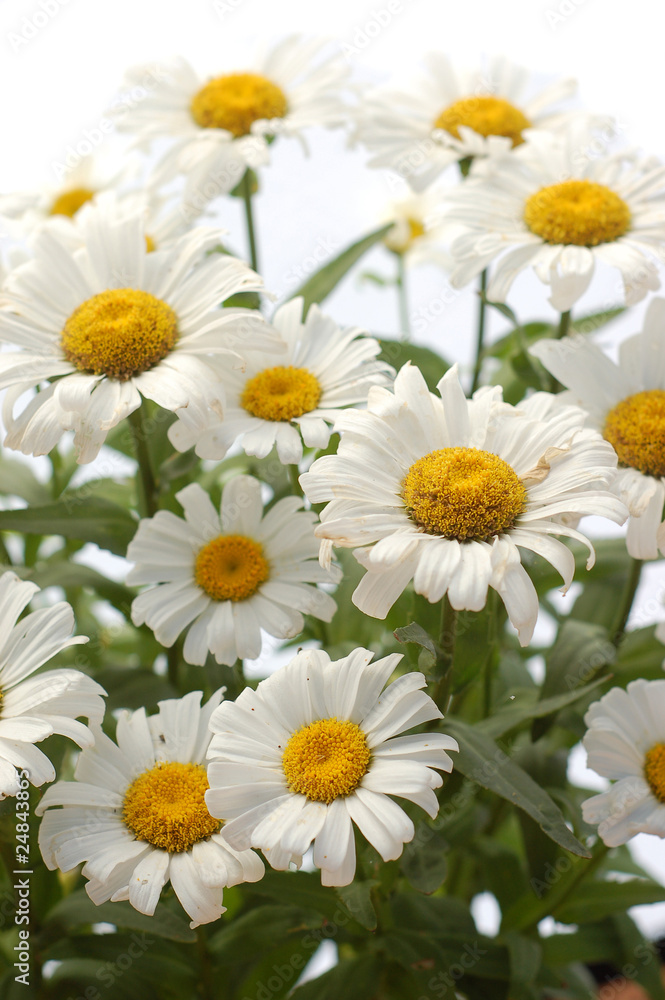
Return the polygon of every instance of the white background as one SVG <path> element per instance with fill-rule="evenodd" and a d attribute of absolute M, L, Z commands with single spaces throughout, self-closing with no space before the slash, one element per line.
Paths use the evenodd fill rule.
<path fill-rule="evenodd" d="M 125 67 L 182 53 L 205 75 L 251 68 L 252 52 L 293 32 L 328 36 L 343 50 L 365 87 L 408 80 L 416 74 L 424 51 L 443 50 L 464 65 L 475 66 L 484 54 L 504 54 L 534 71 L 540 84 L 569 74 L 579 78 L 581 107 L 615 115 L 628 142 L 660 156 L 665 153 L 665 124 L 662 69 L 665 14 L 652 0 L 511 0 L 467 0 L 466 4 L 437 0 L 392 0 L 386 25 L 387 1 L 253 0 L 66 0 L 0 0 L 0 193 L 33 188 L 55 181 L 54 166 L 96 126 L 115 97 Z M 287 294 L 310 267 L 313 254 L 338 250 L 376 225 L 393 190 L 386 176 L 365 169 L 363 152 L 346 150 L 343 134 L 319 131 L 311 136 L 312 156 L 306 160 L 296 142 L 281 141 L 272 146 L 273 163 L 262 175 L 262 190 L 256 205 L 264 277 L 268 288 Z M 437 345 L 444 355 L 468 364 L 472 352 L 474 299 L 469 289 L 442 308 L 450 298 L 444 276 L 429 265 L 410 274 L 411 310 L 425 310 L 428 320 L 420 341 Z M 362 325 L 379 334 L 396 335 L 399 325 L 392 293 L 352 279 L 327 302 L 327 308 L 341 324 Z M 509 301 L 526 319 L 551 315 L 544 287 L 529 274 L 517 280 Z M 637 618 L 643 624 L 662 601 L 664 574 L 654 565 L 638 595 Z M 600 272 L 578 308 L 579 313 L 616 303 L 616 275 Z M 219 208 L 219 222 L 231 231 L 230 242 L 242 254 L 246 244 L 238 205 L 227 201 Z M 639 855 L 665 878 L 665 843 L 643 836 L 634 841 Z M 636 307 L 600 339 L 608 345 L 639 328 L 644 305 Z M 665 913 L 660 905 L 640 914 L 640 923 L 652 933 L 665 932 Z M 364 264 L 388 275 L 394 263 L 386 252 L 377 249 Z M 116 136 L 109 136 L 100 152 L 112 159 L 123 147 Z M 503 324 L 492 320 L 492 336 Z"/>

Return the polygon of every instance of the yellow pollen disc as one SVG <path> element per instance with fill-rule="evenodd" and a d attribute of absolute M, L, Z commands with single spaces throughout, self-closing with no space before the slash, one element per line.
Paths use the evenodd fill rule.
<path fill-rule="evenodd" d="M 645 756 L 644 771 L 645 777 L 654 795 L 660 802 L 665 803 L 665 744 L 659 743 L 647 752 Z"/>
<path fill-rule="evenodd" d="M 215 600 L 241 601 L 253 595 L 262 583 L 268 579 L 270 574 L 269 562 L 264 557 L 261 545 L 249 538 L 241 535 L 222 535 L 211 541 L 200 550 L 196 558 L 195 567 L 195 578 L 197 585 Z"/>
<path fill-rule="evenodd" d="M 423 222 L 415 218 L 409 217 L 405 220 L 407 230 L 404 234 L 402 238 L 400 238 L 402 228 L 397 224 L 393 229 L 388 232 L 384 238 L 384 242 L 388 249 L 397 254 L 403 254 L 407 252 L 415 242 L 425 234 L 425 228 Z"/>
<path fill-rule="evenodd" d="M 329 804 L 338 797 L 348 795 L 354 791 L 368 770 L 371 755 L 363 732 L 356 724 L 334 718 L 328 718 L 306 725 L 292 735 L 287 744 L 282 757 L 282 767 L 291 791 L 297 794 L 306 795 L 308 799 Z"/>
<path fill-rule="evenodd" d="M 242 407 L 256 417 L 270 421 L 287 421 L 300 416 L 315 409 L 320 399 L 322 390 L 317 378 L 306 369 L 292 366 L 284 367 L 279 366 L 262 371 L 247 381 L 241 399 Z"/>
<path fill-rule="evenodd" d="M 443 129 L 459 139 L 459 125 L 466 126 L 483 136 L 502 136 L 510 138 L 514 147 L 523 143 L 522 131 L 530 126 L 530 122 L 522 112 L 505 99 L 491 96 L 477 96 L 464 98 L 455 102 L 441 112 L 434 124 L 434 128 Z"/>
<path fill-rule="evenodd" d="M 170 306 L 146 292 L 127 288 L 104 291 L 83 302 L 66 321 L 61 337 L 61 345 L 67 359 L 81 371 L 106 375 L 117 380 L 124 381 L 149 369 L 169 354 L 176 342 L 178 334 L 176 316 Z"/>
<path fill-rule="evenodd" d="M 462 541 L 486 539 L 512 528 L 517 517 L 526 507 L 527 491 L 512 468 L 504 460 L 493 454 L 476 448 L 456 447 L 437 450 L 416 461 L 409 469 L 402 483 L 402 495 L 411 519 L 428 533 L 440 535 Z"/>
<path fill-rule="evenodd" d="M 159 764 L 137 777 L 128 788 L 124 798 L 122 818 L 125 824 L 139 840 L 145 841 L 155 847 L 172 853 L 187 851 L 196 843 L 218 832 L 221 827 L 220 821 L 210 816 L 203 797 L 209 786 L 205 768 L 193 763 L 168 762 Z"/>
<path fill-rule="evenodd" d="M 52 205 L 49 212 L 50 215 L 63 215 L 72 218 L 83 205 L 94 197 L 95 192 L 86 188 L 75 188 L 64 192 L 57 196 Z"/>
<path fill-rule="evenodd" d="M 554 244 L 570 244 L 582 246 L 595 246 L 602 243 L 615 241 L 630 228 L 631 214 L 628 206 L 620 196 L 604 185 L 585 180 L 569 180 L 542 188 L 529 197 L 524 207 L 524 220 L 528 228 L 546 242 Z"/>
<path fill-rule="evenodd" d="M 279 87 L 261 75 L 250 73 L 235 73 L 214 78 L 201 88 L 191 101 L 191 115 L 200 127 L 225 129 L 237 137 L 249 134 L 253 123 L 258 120 L 284 117 L 288 108 L 286 96 Z"/>
<path fill-rule="evenodd" d="M 623 400 L 614 407 L 607 415 L 603 432 L 605 439 L 611 443 L 617 453 L 620 465 L 634 468 L 645 474 L 655 476 L 665 476 L 665 390 L 650 390 L 638 393 Z"/>

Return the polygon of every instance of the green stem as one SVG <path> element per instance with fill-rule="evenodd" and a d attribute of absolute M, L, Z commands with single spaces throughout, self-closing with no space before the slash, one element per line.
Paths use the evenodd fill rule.
<path fill-rule="evenodd" d="M 611 635 L 611 641 L 615 648 L 619 646 L 624 636 L 627 622 L 630 614 L 636 593 L 639 585 L 643 561 L 638 559 L 632 558 L 631 564 L 623 595 L 617 616 Z"/>
<path fill-rule="evenodd" d="M 492 698 L 492 677 L 495 664 L 495 656 L 498 640 L 498 631 L 497 627 L 498 609 L 497 605 L 498 595 L 496 591 L 489 589 L 487 604 L 489 613 L 488 632 L 487 642 L 488 646 L 487 652 L 483 666 L 483 718 L 487 718 L 491 714 Z"/>
<path fill-rule="evenodd" d="M 167 651 L 167 662 L 168 678 L 171 685 L 176 691 L 179 691 L 179 685 L 180 644 L 177 639 L 172 646 Z"/>
<path fill-rule="evenodd" d="M 397 254 L 397 275 L 395 281 L 398 297 L 400 330 L 401 332 L 401 340 L 406 341 L 410 339 L 409 307 L 406 280 L 406 272 L 403 254 Z"/>
<path fill-rule="evenodd" d="M 484 269 L 481 273 L 480 278 L 477 335 L 475 361 L 471 389 L 471 395 L 479 386 L 483 356 L 483 345 L 485 332 L 486 318 L 486 295 L 488 274 L 488 270 Z"/>
<path fill-rule="evenodd" d="M 247 169 L 241 182 L 242 193 L 245 209 L 246 223 L 252 269 L 258 272 L 258 256 L 254 225 L 252 205 L 252 176 L 250 170 Z"/>
<path fill-rule="evenodd" d="M 569 310 L 561 313 L 559 325 L 556 336 L 556 339 L 562 339 L 569 333 L 571 322 L 571 311 Z"/>
<path fill-rule="evenodd" d="M 204 1000 L 214 1000 L 215 994 L 213 982 L 213 972 L 210 954 L 208 949 L 206 932 L 203 926 L 196 927 L 197 945 L 197 951 L 199 960 L 201 996 Z"/>
<path fill-rule="evenodd" d="M 435 702 L 444 715 L 448 707 L 453 676 L 454 655 L 456 642 L 458 613 L 451 605 L 447 595 L 442 600 L 441 611 L 441 620 L 439 642 L 440 651 L 436 664 L 436 670 L 439 680 L 434 695 Z"/>
<path fill-rule="evenodd" d="M 541 902 L 541 906 L 535 910 L 529 910 L 528 926 L 519 926 L 515 928 L 525 932 L 537 926 L 540 921 L 551 914 L 556 910 L 574 893 L 578 886 L 602 864 L 609 850 L 608 846 L 599 841 L 590 860 L 585 864 L 583 859 L 577 859 L 577 864 L 565 875 L 546 893 Z"/>
<path fill-rule="evenodd" d="M 296 464 L 290 464 L 287 466 L 288 470 L 289 478 L 294 495 L 301 497 L 304 497 L 304 492 L 299 482 L 299 466 Z"/>
<path fill-rule="evenodd" d="M 142 406 L 132 412 L 128 419 L 132 433 L 138 466 L 137 481 L 139 485 L 139 503 L 141 517 L 153 517 L 158 507 L 157 498 L 158 486 L 154 475 L 143 418 L 143 410 Z"/>

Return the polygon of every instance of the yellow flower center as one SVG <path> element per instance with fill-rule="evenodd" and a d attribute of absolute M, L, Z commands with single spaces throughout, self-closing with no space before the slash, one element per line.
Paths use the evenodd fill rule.
<path fill-rule="evenodd" d="M 650 390 L 641 392 L 626 398 L 616 405 L 607 415 L 603 433 L 605 439 L 611 443 L 617 453 L 620 465 L 635 468 L 645 474 L 655 476 L 665 476 L 665 390 Z"/>
<path fill-rule="evenodd" d="M 270 574 L 269 564 L 263 554 L 262 546 L 248 537 L 240 535 L 221 535 L 205 545 L 198 553 L 195 564 L 195 578 L 197 585 L 214 600 L 242 601 L 253 595 L 262 583 L 268 579 Z"/>
<path fill-rule="evenodd" d="M 406 224 L 406 232 L 403 231 L 403 227 L 397 225 L 387 233 L 384 238 L 384 242 L 388 249 L 398 254 L 403 254 L 407 252 L 415 242 L 425 234 L 425 228 L 423 222 L 413 217 L 409 217 L 404 220 Z"/>
<path fill-rule="evenodd" d="M 306 795 L 308 799 L 329 804 L 338 797 L 348 795 L 354 791 L 368 770 L 371 755 L 363 732 L 356 724 L 333 717 L 316 721 L 303 727 L 291 736 L 283 753 L 282 766 L 291 792 Z"/>
<path fill-rule="evenodd" d="M 220 821 L 210 816 L 203 797 L 209 786 L 205 768 L 193 763 L 169 762 L 158 764 L 135 779 L 125 794 L 122 817 L 125 824 L 139 840 L 145 841 L 155 847 L 172 853 L 187 851 L 195 844 L 218 832 L 221 827 Z"/>
<path fill-rule="evenodd" d="M 94 197 L 95 192 L 86 188 L 75 188 L 64 192 L 57 196 L 51 206 L 49 213 L 51 215 L 63 215 L 72 218 L 83 205 Z"/>
<path fill-rule="evenodd" d="M 530 126 L 530 122 L 522 112 L 505 99 L 491 96 L 476 96 L 464 98 L 455 102 L 441 112 L 434 124 L 434 128 L 443 129 L 459 139 L 459 125 L 466 126 L 483 136 L 503 136 L 511 139 L 514 147 L 523 143 L 522 131 Z"/>
<path fill-rule="evenodd" d="M 152 252 L 156 249 L 156 245 L 154 239 L 150 236 L 146 234 L 145 236 L 146 250 L 148 253 Z"/>
<path fill-rule="evenodd" d="M 261 75 L 250 73 L 234 73 L 212 79 L 199 90 L 191 102 L 191 115 L 200 127 L 225 129 L 237 137 L 249 134 L 253 123 L 258 120 L 284 117 L 288 108 L 286 96 L 279 87 Z"/>
<path fill-rule="evenodd" d="M 409 469 L 402 483 L 402 495 L 411 519 L 428 533 L 457 539 L 461 541 L 486 539 L 512 528 L 517 517 L 526 507 L 527 491 L 512 468 L 498 456 L 480 449 L 460 447 L 438 449 L 417 460 Z"/>
<path fill-rule="evenodd" d="M 318 404 L 322 390 L 317 378 L 306 369 L 292 366 L 284 367 L 279 366 L 262 371 L 247 381 L 241 399 L 242 407 L 256 417 L 270 421 L 287 421 L 300 416 L 315 409 Z"/>
<path fill-rule="evenodd" d="M 83 302 L 66 321 L 61 337 L 61 346 L 66 358 L 81 371 L 105 375 L 120 381 L 124 381 L 149 369 L 170 353 L 178 337 L 177 318 L 170 306 L 146 292 L 127 288 L 104 291 Z"/>
<path fill-rule="evenodd" d="M 645 756 L 644 771 L 645 777 L 654 795 L 660 802 L 665 803 L 665 744 L 658 742 Z"/>
<path fill-rule="evenodd" d="M 582 246 L 591 246 L 614 241 L 624 234 L 630 227 L 631 217 L 629 208 L 622 198 L 605 185 L 585 180 L 575 179 L 544 187 L 529 197 L 524 207 L 524 220 L 528 228 L 546 242 L 554 244 L 570 244 Z"/>

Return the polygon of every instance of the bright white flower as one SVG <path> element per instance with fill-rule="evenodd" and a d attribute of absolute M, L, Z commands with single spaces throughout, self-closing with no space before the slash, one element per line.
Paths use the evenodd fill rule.
<path fill-rule="evenodd" d="M 661 554 L 665 555 L 665 523 L 662 516 L 665 499 L 665 299 L 655 298 L 649 305 L 641 332 L 625 340 L 620 346 L 618 364 L 613 363 L 602 350 L 580 334 L 560 341 L 544 340 L 534 345 L 531 351 L 552 374 L 571 391 L 567 397 L 588 412 L 588 424 L 597 429 L 614 447 L 618 455 L 619 466 L 611 487 L 631 511 L 626 541 L 629 554 L 638 559 L 656 559 Z"/>
<path fill-rule="evenodd" d="M 438 224 L 434 213 L 439 211 L 441 192 L 433 189 L 420 194 L 416 193 L 393 202 L 385 214 L 385 222 L 394 221 L 394 225 L 384 238 L 384 245 L 394 253 L 402 257 L 407 265 L 415 265 L 423 263 L 432 263 L 447 269 L 452 265 L 450 255 L 441 245 L 443 237 L 442 227 Z"/>
<path fill-rule="evenodd" d="M 47 790 L 35 813 L 43 816 L 38 841 L 47 868 L 68 871 L 84 861 L 83 875 L 89 880 L 85 889 L 95 904 L 126 899 L 141 913 L 153 915 L 163 887 L 170 881 L 193 927 L 216 920 L 224 912 L 223 887 L 258 881 L 265 873 L 261 860 L 251 851 L 236 852 L 226 841 L 221 822 L 210 815 L 203 799 L 208 786 L 204 763 L 211 736 L 208 727 L 211 714 L 222 698 L 221 689 L 201 708 L 201 691 L 193 691 L 182 698 L 159 702 L 159 715 L 148 720 L 144 709 L 122 713 L 117 726 L 117 745 L 97 727 L 94 746 L 84 751 L 77 762 L 74 781 L 60 781 Z"/>
<path fill-rule="evenodd" d="M 243 366 L 242 353 L 248 342 L 255 349 L 280 347 L 278 337 L 256 310 L 220 307 L 220 303 L 237 292 L 262 289 L 261 279 L 243 263 L 229 256 L 206 253 L 219 242 L 219 231 L 196 228 L 164 250 L 149 252 L 141 218 L 115 218 L 101 208 L 88 208 L 80 223 L 85 246 L 73 252 L 53 233 L 44 229 L 34 241 L 34 259 L 12 271 L 5 285 L 5 308 L 0 311 L 0 341 L 18 345 L 20 350 L 0 354 L 0 388 L 9 389 L 5 401 L 6 446 L 33 455 L 49 453 L 66 430 L 73 430 L 79 463 L 94 460 L 110 429 L 140 406 L 142 395 L 179 415 L 200 421 L 209 408 L 221 414 L 223 403 L 222 371 L 231 365 Z M 25 390 L 43 386 L 16 418 L 13 407 Z"/>
<path fill-rule="evenodd" d="M 491 272 L 487 295 L 490 300 L 504 302 L 518 273 L 532 266 L 540 280 L 551 287 L 550 303 L 561 312 L 570 310 L 589 286 L 597 262 L 617 268 L 621 273 L 627 305 L 633 304 L 660 285 L 655 261 L 665 240 L 665 167 L 649 159 L 622 152 L 593 158 L 593 138 L 584 127 L 574 127 L 565 136 L 531 133 L 529 141 L 512 155 L 497 158 L 490 169 L 472 177 L 449 194 L 445 218 L 466 228 L 453 242 L 450 249 L 457 262 L 450 281 L 457 287 L 465 285 L 497 258 L 501 258 Z"/>
<path fill-rule="evenodd" d="M 132 604 L 132 619 L 135 625 L 147 623 L 163 646 L 170 647 L 185 628 L 184 658 L 188 663 L 203 665 L 210 650 L 218 662 L 231 665 L 239 658 L 257 659 L 261 650 L 261 629 L 278 638 L 292 638 L 304 629 L 303 613 L 329 622 L 337 607 L 331 596 L 311 584 L 336 582 L 339 571 L 325 571 L 316 560 L 318 545 L 313 531 L 316 515 L 301 511 L 303 500 L 295 497 L 282 498 L 264 516 L 260 483 L 251 476 L 236 476 L 224 487 L 219 514 L 203 489 L 194 482 L 175 495 L 185 512 L 185 521 L 168 511 L 158 511 L 154 517 L 141 521 L 126 557 L 137 564 L 127 577 L 128 584 L 157 584 L 141 594 Z"/>
<path fill-rule="evenodd" d="M 438 384 L 441 399 L 430 393 L 420 370 L 407 364 L 398 374 L 393 393 L 381 388 L 371 389 L 367 411 L 348 411 L 335 426 L 343 435 L 336 455 L 320 457 L 300 480 L 311 503 L 330 501 L 315 533 L 325 540 L 323 553 L 333 545 L 362 546 L 353 553 L 368 571 L 353 594 L 353 602 L 366 614 L 383 619 L 412 579 L 415 591 L 435 603 L 447 594 L 453 608 L 477 611 L 485 606 L 488 585 L 498 591 L 523 646 L 530 641 L 538 614 L 538 595 L 520 560 L 519 547 L 529 549 L 551 562 L 569 587 L 575 570 L 572 552 L 551 535 L 573 537 L 590 548 L 589 567 L 594 563 L 591 543 L 564 520 L 597 513 L 622 523 L 627 513 L 622 503 L 605 489 L 617 466 L 612 448 L 594 431 L 583 428 L 585 413 L 576 407 L 562 407 L 550 393 L 538 393 L 516 407 L 502 403 L 500 387 L 480 389 L 471 400 L 465 399 L 455 367 Z"/>
<path fill-rule="evenodd" d="M 627 689 L 614 688 L 591 706 L 584 717 L 588 730 L 583 740 L 588 756 L 588 766 L 602 776 L 615 782 L 608 790 L 585 801 L 582 805 L 584 821 L 598 826 L 599 837 L 610 847 L 621 845 L 640 832 L 665 837 L 665 680 L 648 681 L 640 679 L 628 684 Z"/>
<path fill-rule="evenodd" d="M 169 439 L 178 450 L 185 451 L 194 446 L 201 458 L 222 459 L 238 437 L 246 454 L 263 459 L 275 445 L 282 464 L 299 463 L 303 455 L 303 443 L 309 447 L 326 448 L 329 442 L 332 425 L 344 407 L 366 402 L 370 386 L 386 384 L 395 371 L 386 364 L 375 360 L 381 349 L 380 344 L 357 328 L 342 330 L 314 304 L 309 308 L 306 321 L 302 322 L 303 299 L 299 297 L 278 308 L 273 320 L 274 328 L 287 344 L 286 353 L 246 352 L 247 366 L 243 372 L 228 370 L 224 380 L 227 403 L 222 421 L 210 412 L 198 427 L 182 420 L 169 427 Z"/>
<path fill-rule="evenodd" d="M 529 89 L 527 71 L 501 58 L 493 59 L 486 70 L 465 73 L 455 70 L 447 56 L 432 52 L 427 58 L 428 75 L 412 93 L 396 91 L 378 92 L 368 98 L 361 113 L 358 136 L 373 154 L 370 166 L 391 168 L 408 180 L 415 190 L 423 190 L 449 165 L 469 157 L 484 157 L 521 143 L 523 129 L 552 129 L 560 126 L 570 116 L 552 112 L 553 107 L 575 92 L 576 84 L 574 80 L 562 80 L 533 97 L 527 99 L 524 91 Z"/>
<path fill-rule="evenodd" d="M 304 651 L 253 689 L 246 688 L 233 703 L 225 703 L 213 713 L 210 724 L 214 734 L 209 751 L 207 806 L 212 814 L 226 817 L 225 835 L 239 851 L 254 846 L 263 850 L 274 868 L 286 868 L 291 855 L 299 858 L 314 841 L 314 863 L 320 870 L 323 885 L 348 885 L 354 877 L 356 864 L 353 823 L 386 861 L 397 859 L 414 835 L 414 823 L 389 796 L 397 796 L 414 802 L 434 818 L 439 808 L 434 791 L 443 781 L 433 768 L 449 772 L 454 764 L 446 751 L 459 749 L 455 740 L 438 732 L 401 736 L 406 730 L 442 716 L 432 699 L 421 690 L 427 682 L 421 673 L 407 673 L 382 690 L 402 656 L 395 653 L 371 664 L 373 653 L 361 648 L 334 662 L 324 651 Z"/>
<path fill-rule="evenodd" d="M 350 68 L 337 53 L 329 57 L 323 54 L 324 44 L 294 35 L 283 41 L 253 66 L 205 80 L 201 79 L 183 58 L 175 62 L 154 86 L 149 94 L 131 110 L 123 110 L 119 125 L 120 130 L 134 133 L 143 146 L 155 139 L 170 138 L 173 142 L 159 166 L 154 178 L 157 185 L 180 172 L 186 174 L 186 201 L 203 203 L 229 191 L 238 184 L 247 168 L 255 168 L 269 162 L 269 140 L 276 135 L 295 136 L 304 141 L 302 131 L 312 126 L 335 126 L 343 121 L 345 112 L 342 94 Z M 128 73 L 126 83 L 128 90 L 145 74 L 145 68 L 137 68 Z"/>
<path fill-rule="evenodd" d="M 32 612 L 17 621 L 21 613 L 39 589 L 34 583 L 22 581 L 11 571 L 0 576 L 0 785 L 0 798 L 16 795 L 20 787 L 19 771 L 26 770 L 31 784 L 38 786 L 55 779 L 55 770 L 47 756 L 34 745 L 55 733 L 68 737 L 80 747 L 88 747 L 94 742 L 90 729 L 76 718 L 84 716 L 94 723 L 100 722 L 104 714 L 103 688 L 89 677 L 76 669 L 56 669 L 32 675 L 44 664 L 67 647 L 89 641 L 83 636 L 72 636 L 75 623 L 72 607 L 64 602 Z"/>

